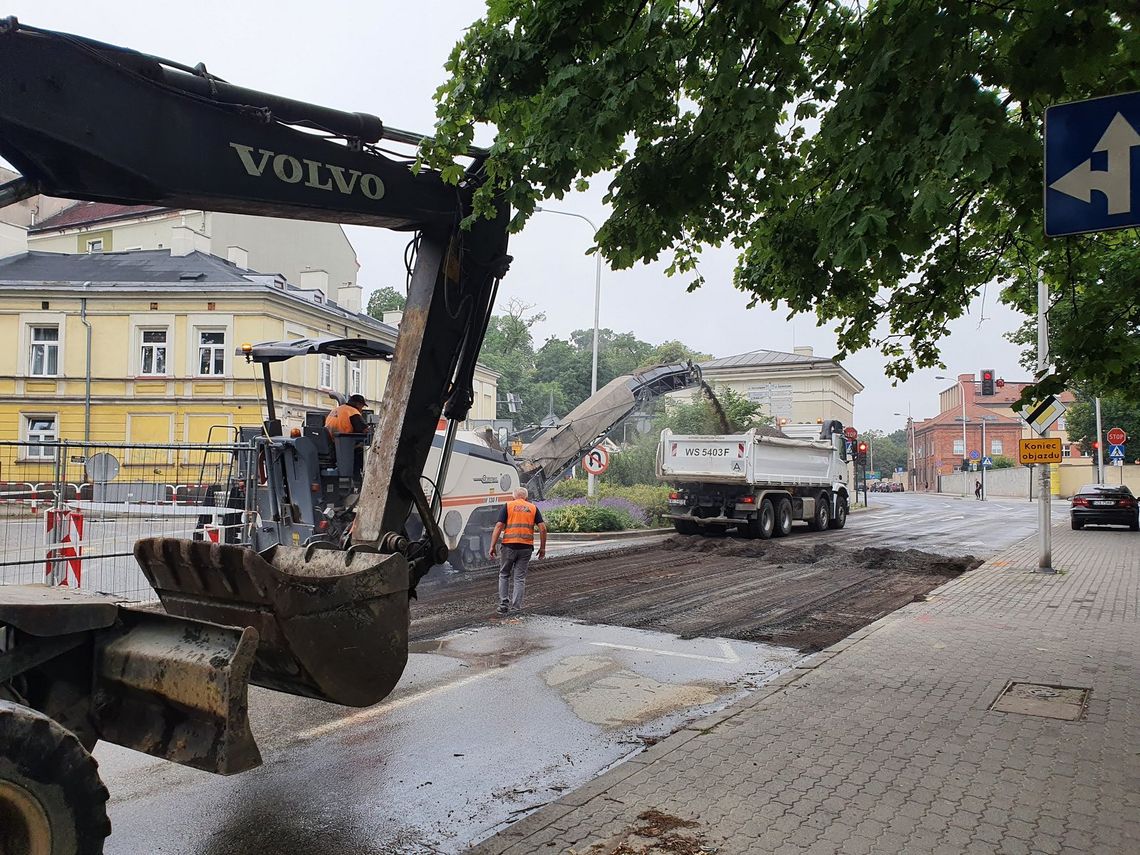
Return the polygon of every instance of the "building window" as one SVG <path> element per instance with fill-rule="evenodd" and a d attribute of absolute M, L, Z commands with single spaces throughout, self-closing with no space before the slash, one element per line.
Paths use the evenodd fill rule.
<path fill-rule="evenodd" d="M 318 387 L 324 389 L 332 389 L 332 357 L 328 354 L 321 354 L 319 364 L 319 374 Z"/>
<path fill-rule="evenodd" d="M 220 330 L 213 331 L 201 330 L 197 333 L 199 337 L 198 358 L 198 374 L 204 376 L 222 376 L 225 372 L 225 332 Z"/>
<path fill-rule="evenodd" d="M 1067 429 L 1065 416 L 1060 416 L 1057 420 L 1053 428 L 1058 431 L 1066 431 Z"/>
<path fill-rule="evenodd" d="M 53 443 L 57 440 L 56 417 L 52 416 L 25 416 L 26 424 L 26 437 L 28 442 L 27 453 L 27 458 L 50 458 L 54 456 L 54 448 L 39 444 L 48 443 Z"/>
<path fill-rule="evenodd" d="M 349 361 L 350 373 L 350 394 L 363 394 L 363 370 L 360 361 Z"/>
<path fill-rule="evenodd" d="M 993 439 L 991 442 L 991 455 L 996 456 L 1003 454 L 1003 441 L 999 439 Z"/>
<path fill-rule="evenodd" d="M 141 351 L 140 374 L 152 376 L 167 376 L 167 358 L 168 332 L 165 328 L 160 330 L 141 330 Z"/>
<path fill-rule="evenodd" d="M 1073 456 L 1072 453 L 1073 446 L 1066 444 L 1062 446 L 1062 458 L 1069 458 Z"/>
<path fill-rule="evenodd" d="M 59 348 L 59 326 L 32 326 L 31 331 L 30 375 L 35 376 L 58 376 Z"/>
<path fill-rule="evenodd" d="M 86 242 L 87 252 L 90 253 L 102 253 L 104 250 L 104 242 L 102 238 L 97 239 L 91 239 Z"/>
<path fill-rule="evenodd" d="M 953 451 L 954 455 L 961 457 L 965 455 L 965 448 L 964 441 L 960 439 L 955 439 L 953 442 Z"/>

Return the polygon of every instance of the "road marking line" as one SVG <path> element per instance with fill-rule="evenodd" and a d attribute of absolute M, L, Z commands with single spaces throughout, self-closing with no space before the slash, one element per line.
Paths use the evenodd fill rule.
<path fill-rule="evenodd" d="M 455 689 L 460 688 L 486 678 L 501 673 L 511 666 L 507 665 L 475 674 L 456 681 L 427 689 L 405 696 L 386 704 L 382 703 L 365 709 L 351 715 L 328 722 L 300 732 L 295 738 L 302 740 L 317 738 L 331 732 L 382 716 L 424 699 Z"/>
<path fill-rule="evenodd" d="M 741 661 L 739 656 L 732 648 L 728 642 L 722 641 L 718 643 L 726 655 L 722 657 L 716 657 L 628 645 L 604 642 L 588 642 L 593 646 L 599 646 L 636 652 L 645 653 L 724 664 L 735 664 Z"/>

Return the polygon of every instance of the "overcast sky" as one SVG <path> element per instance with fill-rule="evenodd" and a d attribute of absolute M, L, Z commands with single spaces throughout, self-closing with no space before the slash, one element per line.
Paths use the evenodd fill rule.
<path fill-rule="evenodd" d="M 199 0 L 192 4 L 167 4 L 144 0 L 109 0 L 95 4 L 69 0 L 7 0 L 2 11 L 32 25 L 76 33 L 193 65 L 200 61 L 213 73 L 235 84 L 341 109 L 373 113 L 393 127 L 429 132 L 434 120 L 433 93 L 444 79 L 443 62 L 465 27 L 482 13 L 482 0 L 440 0 L 436 2 L 249 0 Z M 709 250 L 700 266 L 708 284 L 692 295 L 685 292 L 685 280 L 665 277 L 662 263 L 618 272 L 602 270 L 601 325 L 656 343 L 674 338 L 719 357 L 760 349 L 791 351 L 793 345 L 812 345 L 817 355 L 833 356 L 837 339 L 830 329 L 816 327 L 813 315 L 786 321 L 786 313 L 760 308 L 746 310 L 747 296 L 732 288 L 733 251 Z M 998 303 L 994 287 L 984 302 L 977 299 L 941 346 L 946 370 L 926 370 L 894 388 L 883 373 L 884 359 L 875 351 L 863 351 L 847 359 L 844 366 L 867 387 L 856 399 L 855 422 L 858 428 L 891 430 L 904 426 L 908 406 L 917 420 L 937 413 L 937 391 L 951 384 L 933 377 L 992 368 L 1004 379 L 1028 379 L 1018 365 L 1018 350 L 1002 336 L 1020 325 L 1022 317 Z M 592 326 L 595 260 L 584 253 L 592 243 L 591 229 L 581 220 L 538 212 L 510 245 L 515 261 L 502 287 L 500 302 L 517 296 L 548 317 L 537 329 L 536 342 Z M 360 280 L 366 292 L 385 285 L 403 287 L 403 236 L 376 229 L 348 227 L 362 266 Z M 549 207 L 581 214 L 600 225 L 606 215 L 600 185 L 549 203 Z"/>

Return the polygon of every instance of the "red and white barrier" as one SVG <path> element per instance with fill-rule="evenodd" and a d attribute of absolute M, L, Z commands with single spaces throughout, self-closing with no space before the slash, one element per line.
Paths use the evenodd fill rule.
<path fill-rule="evenodd" d="M 82 575 L 82 546 L 84 522 L 82 512 L 59 508 L 48 508 L 45 514 L 45 522 L 48 544 L 46 553 L 45 582 L 50 585 L 80 587 Z"/>

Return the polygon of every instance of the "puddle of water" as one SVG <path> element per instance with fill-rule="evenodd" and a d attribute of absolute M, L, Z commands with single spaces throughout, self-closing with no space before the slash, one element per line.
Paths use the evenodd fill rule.
<path fill-rule="evenodd" d="M 703 685 L 694 683 L 680 684 L 665 683 L 627 669 L 610 657 L 598 655 L 568 656 L 542 673 L 545 683 L 557 691 L 580 720 L 608 728 L 617 728 L 645 723 L 669 714 L 713 703 L 720 696 Z"/>
<path fill-rule="evenodd" d="M 471 667 L 481 670 L 506 667 L 531 654 L 548 649 L 549 645 L 532 638 L 511 639 L 507 645 L 487 650 L 471 650 L 459 646 L 460 639 L 455 637 L 446 637 L 409 643 L 409 653 L 415 653 L 441 655 L 458 660 Z M 470 645 L 472 639 L 468 636 L 462 640 Z"/>

